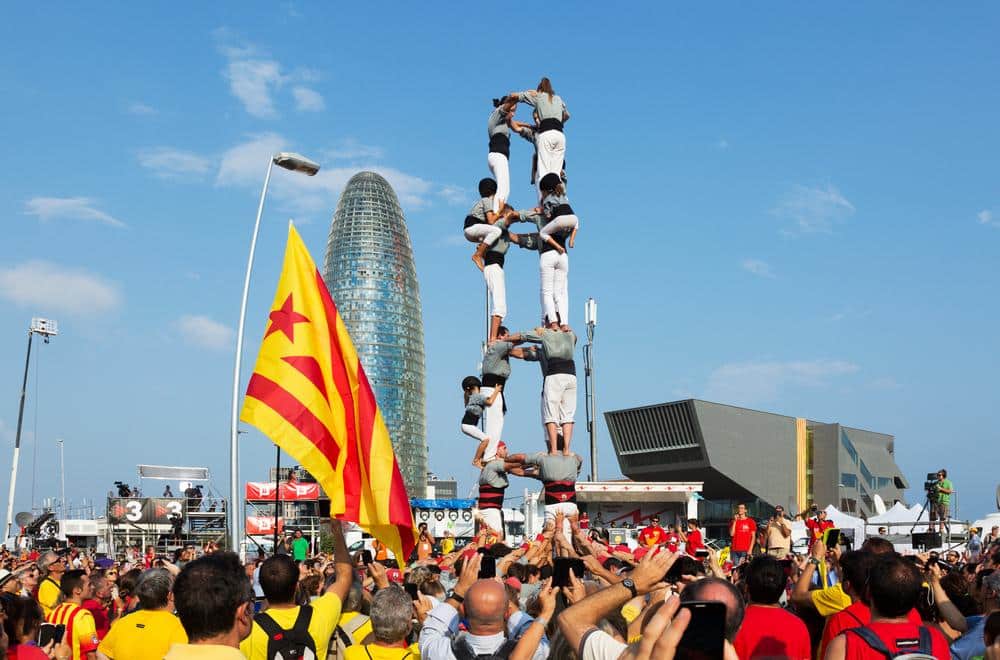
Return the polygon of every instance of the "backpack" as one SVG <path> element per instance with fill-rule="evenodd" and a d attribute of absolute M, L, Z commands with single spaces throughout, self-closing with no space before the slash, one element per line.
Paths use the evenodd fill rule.
<path fill-rule="evenodd" d="M 310 606 L 301 606 L 292 628 L 288 631 L 282 628 L 265 612 L 255 615 L 254 620 L 268 636 L 266 655 L 267 660 L 317 660 L 317 654 L 316 645 L 308 630 L 313 611 Z"/>
<path fill-rule="evenodd" d="M 882 640 L 873 630 L 866 626 L 852 628 L 844 631 L 855 635 L 871 648 L 882 655 L 888 660 L 898 659 L 903 660 L 936 660 L 932 652 L 932 641 L 929 629 L 921 625 L 918 630 L 919 635 L 917 648 L 912 652 L 905 652 L 893 655 Z"/>
<path fill-rule="evenodd" d="M 504 660 L 508 658 L 518 643 L 516 640 L 507 639 L 497 650 L 490 654 L 476 654 L 467 640 L 465 634 L 454 637 L 451 643 L 451 649 L 453 654 L 457 660 Z"/>
<path fill-rule="evenodd" d="M 327 658 L 343 658 L 345 654 L 346 648 L 355 644 L 354 635 L 362 626 L 370 620 L 369 616 L 359 614 L 348 622 L 337 626 L 331 639 Z M 365 640 L 357 640 L 362 643 Z"/>

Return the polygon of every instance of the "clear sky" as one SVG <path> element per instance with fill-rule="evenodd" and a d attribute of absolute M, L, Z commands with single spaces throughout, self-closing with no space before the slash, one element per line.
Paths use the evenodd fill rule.
<path fill-rule="evenodd" d="M 472 443 L 458 432 L 462 408 L 459 380 L 477 368 L 484 288 L 459 231 L 479 178 L 487 175 L 485 126 L 491 98 L 550 77 L 573 115 L 566 132 L 570 196 L 582 224 L 571 262 L 572 323 L 582 329 L 583 301 L 598 299 L 598 405 L 601 410 L 696 397 L 895 434 L 897 460 L 913 485 L 941 466 L 953 473 L 961 518 L 993 511 L 998 440 L 998 251 L 1000 240 L 997 7 L 988 3 L 805 6 L 800 3 L 667 7 L 662 3 L 580 3 L 538 11 L 537 4 L 282 3 L 266 8 L 232 2 L 200 7 L 21 5 L 8 7 L 0 32 L 5 54 L 0 70 L 0 116 L 6 152 L 0 179 L 0 446 L 12 447 L 27 328 L 33 314 L 56 318 L 63 334 L 38 351 L 29 391 L 17 511 L 29 507 L 35 447 L 35 499 L 58 494 L 56 438 L 65 438 L 68 498 L 103 497 L 115 479 L 134 481 L 138 463 L 208 465 L 218 490 L 228 490 L 228 420 L 233 341 L 250 232 L 269 153 L 296 150 L 324 165 L 315 180 L 276 170 L 265 214 L 250 302 L 245 365 L 250 372 L 276 285 L 288 218 L 294 218 L 316 261 L 322 263 L 330 218 L 346 179 L 361 168 L 383 172 L 401 197 L 415 253 L 426 323 L 430 468 L 472 485 Z M 537 366 L 514 365 L 505 437 L 513 449 L 540 449 Z M 518 250 L 508 259 L 509 326 L 523 330 L 539 319 L 537 258 Z M 242 477 L 261 481 L 273 456 L 268 440 L 253 430 L 243 437 Z M 517 139 L 512 149 L 513 204 L 532 207 L 528 144 Z M 603 418 L 600 425 L 602 478 L 618 474 Z M 514 480 L 512 496 L 531 483 Z M 587 445 L 581 423 L 576 448 Z"/>

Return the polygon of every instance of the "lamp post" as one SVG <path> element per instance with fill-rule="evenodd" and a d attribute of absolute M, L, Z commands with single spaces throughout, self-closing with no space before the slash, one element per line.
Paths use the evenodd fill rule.
<path fill-rule="evenodd" d="M 231 410 L 230 454 L 230 490 L 229 515 L 231 551 L 240 552 L 240 534 L 238 472 L 238 442 L 239 392 L 242 350 L 246 312 L 249 288 L 261 218 L 273 165 L 277 165 L 286 170 L 304 173 L 309 176 L 315 175 L 321 169 L 318 164 L 298 154 L 281 151 L 270 158 L 261 194 L 255 223 L 252 235 L 241 302 L 240 314 L 238 327 L 233 380 Z"/>
<path fill-rule="evenodd" d="M 590 437 L 591 481 L 598 481 L 597 435 L 595 375 L 593 344 L 594 333 L 597 322 L 597 303 L 593 298 L 589 298 L 585 305 L 585 319 L 588 341 L 584 348 L 585 376 L 585 395 L 587 406 L 587 426 Z"/>
<path fill-rule="evenodd" d="M 36 334 L 41 335 L 45 344 L 49 343 L 50 338 L 58 334 L 58 327 L 55 320 L 40 318 L 32 318 L 28 333 L 27 353 L 21 392 L 15 438 L 15 445 L 13 455 L 4 533 L 4 543 L 10 535 L 13 517 L 13 510 L 20 451 L 20 441 L 23 421 L 23 417 L 33 337 Z"/>
<path fill-rule="evenodd" d="M 63 439 L 58 439 L 57 442 L 59 451 L 60 473 L 60 519 L 65 521 L 66 517 L 65 477 L 64 464 L 64 443 Z"/>

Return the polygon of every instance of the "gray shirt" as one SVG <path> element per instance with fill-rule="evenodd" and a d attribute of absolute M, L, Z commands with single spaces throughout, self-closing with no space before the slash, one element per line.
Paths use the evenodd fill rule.
<path fill-rule="evenodd" d="M 487 212 L 492 212 L 493 208 L 493 197 L 485 197 L 477 201 L 467 215 L 474 217 L 485 223 L 487 222 Z"/>
<path fill-rule="evenodd" d="M 488 137 L 499 134 L 509 136 L 509 128 L 507 122 L 508 118 L 508 114 L 503 110 L 503 106 L 499 106 L 491 113 L 488 119 Z"/>
<path fill-rule="evenodd" d="M 526 332 L 521 334 L 526 341 L 540 344 L 546 360 L 556 359 L 573 360 L 575 347 L 577 339 L 575 333 L 545 329 L 539 334 Z"/>
<path fill-rule="evenodd" d="M 486 463 L 482 469 L 479 479 L 478 485 L 487 485 L 496 488 L 507 488 L 509 484 L 507 474 L 504 468 L 505 462 L 502 458 Z"/>
<path fill-rule="evenodd" d="M 526 455 L 525 464 L 538 468 L 538 476 L 543 482 L 558 481 L 575 481 L 580 471 L 582 464 L 582 458 L 575 453 L 568 456 L 538 452 Z"/>
<path fill-rule="evenodd" d="M 482 416 L 484 410 L 487 405 L 487 397 L 480 393 L 476 393 L 471 395 L 470 394 L 465 410 L 466 414 L 471 414 L 478 418 Z"/>
<path fill-rule="evenodd" d="M 499 340 L 488 346 L 482 361 L 482 372 L 484 376 L 489 375 L 497 376 L 503 378 L 508 378 L 511 372 L 511 368 L 509 360 L 510 352 L 515 345 L 509 341 Z"/>
<path fill-rule="evenodd" d="M 421 657 L 430 660 L 456 660 L 451 648 L 451 641 L 458 634 L 459 615 L 455 608 L 446 602 L 438 605 L 428 613 L 419 636 L 419 648 Z M 487 655 L 495 652 L 506 642 L 506 635 L 501 632 L 494 635 L 484 636 L 467 633 L 462 633 L 474 653 Z M 548 645 L 540 644 L 533 656 L 533 660 L 545 660 L 548 656 Z"/>
<path fill-rule="evenodd" d="M 551 100 L 547 93 L 531 90 L 519 93 L 519 100 L 534 107 L 540 121 L 546 119 L 552 118 L 562 121 L 567 113 L 567 109 L 565 104 L 559 95 L 553 93 Z"/>
<path fill-rule="evenodd" d="M 510 243 L 510 239 L 506 218 L 502 218 L 496 221 L 493 226 L 501 228 L 501 235 L 487 251 L 505 255 L 509 248 Z"/>
<path fill-rule="evenodd" d="M 546 218 L 551 219 L 552 215 L 556 208 L 562 205 L 569 205 L 569 201 L 567 195 L 548 194 L 542 201 L 541 207 L 543 213 Z"/>

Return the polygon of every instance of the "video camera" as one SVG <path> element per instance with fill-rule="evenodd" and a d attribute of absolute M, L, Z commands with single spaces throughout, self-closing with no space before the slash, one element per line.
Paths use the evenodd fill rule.
<path fill-rule="evenodd" d="M 114 484 L 117 488 L 118 496 L 124 498 L 131 497 L 131 489 L 129 485 L 123 482 L 119 481 L 115 481 Z"/>
<path fill-rule="evenodd" d="M 928 498 L 933 501 L 937 499 L 939 486 L 938 481 L 938 472 L 933 473 L 927 473 L 924 488 Z"/>

